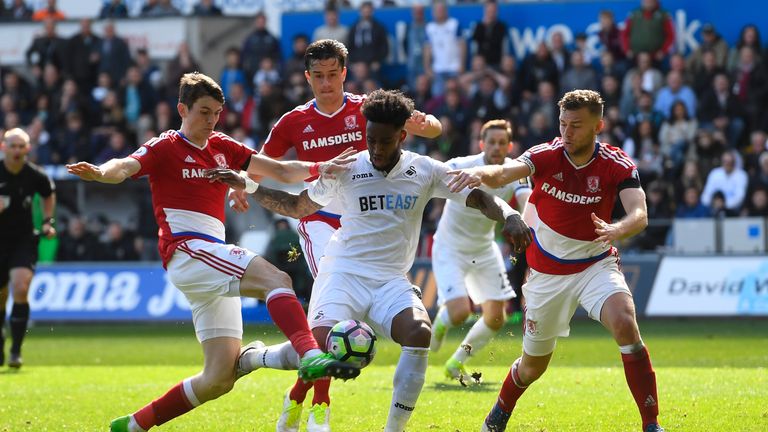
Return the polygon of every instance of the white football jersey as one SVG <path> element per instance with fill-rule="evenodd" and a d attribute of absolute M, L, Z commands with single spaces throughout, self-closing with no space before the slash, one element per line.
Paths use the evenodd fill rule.
<path fill-rule="evenodd" d="M 404 150 L 397 164 L 388 174 L 377 170 L 371 165 L 368 151 L 362 151 L 350 166 L 349 170 L 335 179 L 322 178 L 309 189 L 309 197 L 318 204 L 325 205 L 336 197 L 341 205 L 341 226 L 332 237 L 321 260 L 319 273 L 340 272 L 355 274 L 378 280 L 386 280 L 406 274 L 413 264 L 419 239 L 423 211 L 430 198 L 439 197 L 457 201 L 457 205 L 464 205 L 470 190 L 466 189 L 458 193 L 451 193 L 447 185 L 451 177 L 447 173 L 449 166 L 426 156 Z"/>
<path fill-rule="evenodd" d="M 494 238 L 494 227 L 496 222 L 487 218 L 479 210 L 462 205 L 458 205 L 454 202 L 447 201 L 435 235 L 435 240 L 439 240 L 442 246 L 446 246 L 456 250 L 475 252 L 490 248 Z M 519 199 L 520 194 L 530 191 L 530 186 L 525 178 L 494 189 L 482 184 L 480 190 L 499 197 L 507 203 L 513 196 Z M 460 169 L 484 166 L 484 153 L 474 155 L 455 158 L 445 162 L 452 169 Z M 506 158 L 504 164 L 511 163 L 512 159 Z"/>

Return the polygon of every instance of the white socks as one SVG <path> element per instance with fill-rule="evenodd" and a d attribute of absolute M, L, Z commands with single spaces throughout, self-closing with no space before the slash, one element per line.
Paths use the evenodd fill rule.
<path fill-rule="evenodd" d="M 411 416 L 425 381 L 425 376 L 428 363 L 429 348 L 410 347 L 403 346 L 393 379 L 393 396 L 384 432 L 403 432 Z"/>
<path fill-rule="evenodd" d="M 285 370 L 294 370 L 298 369 L 300 361 L 299 356 L 289 341 L 280 344 L 268 346 L 260 349 L 250 350 L 242 356 L 241 367 L 248 372 L 261 368 L 267 368 Z M 311 350 L 305 354 L 308 355 L 315 350 Z"/>
<path fill-rule="evenodd" d="M 490 342 L 497 332 L 489 327 L 487 325 L 482 317 L 481 317 L 470 329 L 462 342 L 453 355 L 453 358 L 462 363 L 464 363 L 469 357 L 474 355 L 485 347 Z"/>
<path fill-rule="evenodd" d="M 141 428 L 135 420 L 134 416 L 132 415 L 131 414 L 130 419 L 127 428 L 129 432 L 148 432 Z"/>

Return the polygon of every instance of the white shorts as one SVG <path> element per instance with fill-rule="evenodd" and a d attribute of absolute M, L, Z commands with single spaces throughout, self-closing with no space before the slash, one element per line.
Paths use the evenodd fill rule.
<path fill-rule="evenodd" d="M 432 249 L 432 266 L 438 289 L 438 306 L 450 300 L 469 296 L 474 303 L 478 305 L 490 300 L 504 301 L 516 297 L 508 279 L 502 255 L 496 242 L 492 243 L 492 247 L 475 254 L 467 254 L 442 245 L 440 241 L 434 241 Z"/>
<path fill-rule="evenodd" d="M 404 276 L 387 281 L 379 281 L 356 275 L 345 273 L 320 273 L 315 280 L 313 295 L 310 301 L 308 315 L 310 327 L 331 327 L 338 322 L 347 319 L 357 319 L 367 322 L 377 334 L 391 339 L 391 327 L 393 319 L 403 310 L 414 308 L 427 311 L 410 281 Z"/>
<path fill-rule="evenodd" d="M 324 222 L 320 221 L 301 221 L 298 225 L 299 240 L 306 260 L 313 277 L 317 278 L 320 260 L 324 254 L 325 249 L 336 229 Z"/>
<path fill-rule="evenodd" d="M 257 255 L 245 249 L 229 244 L 215 243 L 197 239 L 190 239 L 179 244 L 167 266 L 167 272 L 170 280 L 187 298 L 191 306 L 193 322 L 199 342 L 216 337 L 231 337 L 241 339 L 243 330 L 240 294 L 240 282 L 248 265 Z"/>
<path fill-rule="evenodd" d="M 527 281 L 522 288 L 526 303 L 523 343 L 524 352 L 533 356 L 542 356 L 554 352 L 557 337 L 568 337 L 570 330 L 569 324 L 577 308 L 580 304 L 593 320 L 599 321 L 602 307 L 608 297 L 620 291 L 632 296 L 623 274 L 620 270 L 617 255 L 610 255 L 579 273 L 568 275 L 553 275 L 541 273 L 531 269 Z"/>

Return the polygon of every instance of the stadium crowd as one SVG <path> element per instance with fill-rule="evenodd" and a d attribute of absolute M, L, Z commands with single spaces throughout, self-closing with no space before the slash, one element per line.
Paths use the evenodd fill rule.
<path fill-rule="evenodd" d="M 324 25 L 293 38 L 291 55 L 283 58 L 278 37 L 268 32 L 266 15 L 256 14 L 251 32 L 240 45 L 226 49 L 226 66 L 216 76 L 225 92 L 226 104 L 218 128 L 254 148 L 258 149 L 279 116 L 312 98 L 304 76 L 303 52 L 310 41 L 326 37 L 344 41 L 349 50 L 347 91 L 364 94 L 378 88 L 401 88 L 415 101 L 417 109 L 437 116 L 443 124 L 443 134 L 435 140 L 410 139 L 408 148 L 441 160 L 474 153 L 480 126 L 490 119 L 508 118 L 515 127 L 516 154 L 559 135 L 557 99 L 567 91 L 579 88 L 599 90 L 605 101 L 605 128 L 599 140 L 624 149 L 636 161 L 648 198 L 650 228 L 629 247 L 648 251 L 664 246 L 670 218 L 768 216 L 768 62 L 757 25 L 745 24 L 737 41 L 725 41 L 718 33 L 716 23 L 706 23 L 701 29 L 698 48 L 688 54 L 674 51 L 675 29 L 670 16 L 656 0 L 642 0 L 622 25 L 608 8 L 599 14 L 600 52 L 588 51 L 585 33 L 579 33 L 571 46 L 556 32 L 524 58 L 515 58 L 506 47 L 507 25 L 499 18 L 497 2 L 485 0 L 483 19 L 463 37 L 447 3 L 436 1 L 427 20 L 424 6 L 413 6 L 404 44 L 407 71 L 404 79 L 394 79 L 384 66 L 390 50 L 386 29 L 376 18 L 376 7 L 390 2 L 362 2 L 357 20 L 349 27 L 339 23 L 339 8 L 349 6 L 331 1 L 324 12 Z M 97 163 L 131 154 L 144 140 L 181 124 L 175 107 L 180 76 L 203 68 L 184 43 L 173 60 L 159 65 L 144 48 L 133 52 L 119 33 L 119 18 L 130 18 L 122 0 L 107 1 L 97 18 L 107 20 L 100 35 L 93 32 L 91 19 L 81 19 L 79 32 L 68 39 L 57 36 L 57 21 L 65 18 L 52 0 L 44 10 L 32 11 L 23 0 L 15 0 L 0 12 L 4 19 L 40 21 L 41 32 L 26 49 L 27 67 L 18 70 L 0 65 L 0 132 L 22 126 L 32 139 L 31 161 L 41 165 L 58 165 L 82 160 Z M 155 237 L 152 217 L 142 218 L 135 234 L 118 223 L 84 215 L 64 196 L 60 202 L 70 216 L 62 233 L 58 258 L 64 260 L 134 259 L 151 258 L 141 240 Z M 151 0 L 142 8 L 141 17 L 181 15 L 168 0 Z M 425 212 L 425 239 L 434 231 L 441 212 L 439 204 Z M 212 0 L 202 0 L 191 13 L 196 16 L 221 15 Z"/>

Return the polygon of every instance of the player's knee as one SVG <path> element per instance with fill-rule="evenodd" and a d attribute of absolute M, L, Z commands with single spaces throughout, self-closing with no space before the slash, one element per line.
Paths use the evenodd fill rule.
<path fill-rule="evenodd" d="M 497 331 L 501 329 L 504 325 L 505 319 L 503 312 L 499 313 L 500 314 L 493 313 L 486 316 L 484 313 L 483 318 L 486 325 L 492 330 Z"/>
<path fill-rule="evenodd" d="M 518 373 L 520 377 L 526 385 L 529 385 L 540 378 L 543 375 L 547 368 L 547 364 L 528 363 L 520 362 L 518 365 Z"/>
<path fill-rule="evenodd" d="M 616 318 L 612 324 L 612 330 L 617 339 L 627 340 L 628 339 L 634 339 L 639 336 L 639 333 L 634 314 L 628 312 L 622 314 Z"/>
<path fill-rule="evenodd" d="M 235 382 L 235 375 L 233 370 L 232 373 L 226 373 L 204 374 L 202 384 L 201 382 L 202 391 L 207 397 L 204 399 L 208 400 L 216 398 L 227 393 L 232 390 Z"/>
<path fill-rule="evenodd" d="M 469 306 L 461 303 L 455 306 L 452 311 L 449 307 L 449 315 L 452 325 L 460 325 L 466 321 L 469 316 L 470 312 Z"/>
<path fill-rule="evenodd" d="M 403 345 L 407 346 L 420 347 L 425 348 L 430 346 L 431 336 L 431 328 L 429 324 L 422 321 L 414 322 L 405 339 Z"/>
<path fill-rule="evenodd" d="M 274 282 L 274 288 L 292 288 L 292 280 L 288 274 L 280 270 L 276 270 L 274 275 L 272 278 Z"/>

